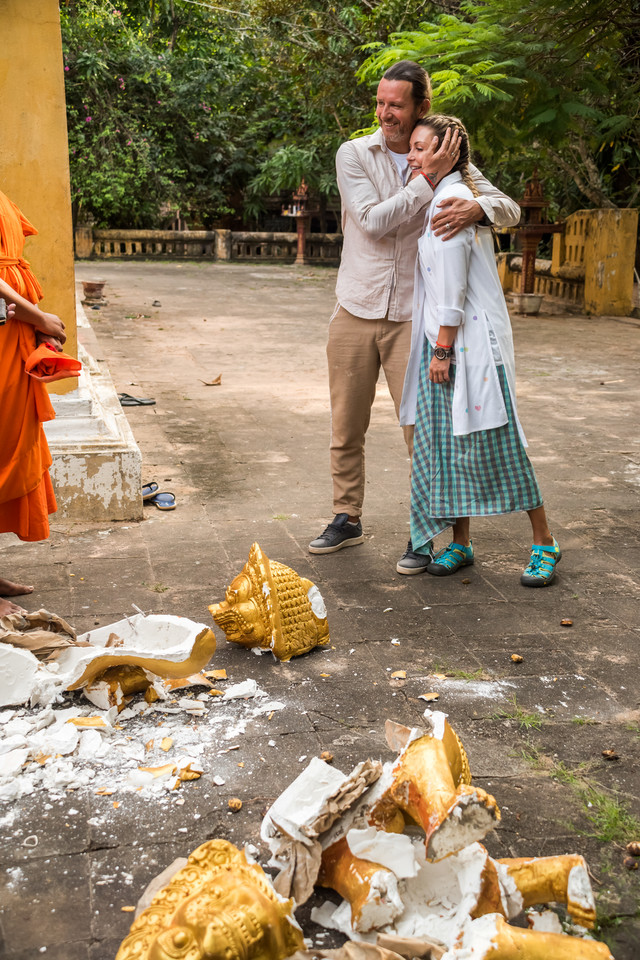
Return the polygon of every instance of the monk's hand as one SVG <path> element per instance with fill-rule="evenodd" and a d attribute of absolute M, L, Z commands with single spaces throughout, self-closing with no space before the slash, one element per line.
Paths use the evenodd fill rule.
<path fill-rule="evenodd" d="M 39 346 L 43 343 L 48 343 L 58 352 L 63 352 L 63 346 L 59 339 L 45 334 L 38 330 L 36 332 L 36 345 Z"/>
<path fill-rule="evenodd" d="M 430 362 L 429 373 L 429 378 L 432 383 L 440 383 L 449 382 L 450 357 L 444 360 L 439 360 L 434 356 Z"/>
<path fill-rule="evenodd" d="M 8 321 L 14 319 L 15 313 L 16 305 L 13 303 L 6 303 L 6 320 Z"/>
<path fill-rule="evenodd" d="M 36 328 L 48 337 L 52 337 L 62 345 L 66 342 L 65 325 L 56 315 L 48 313 L 42 312 Z"/>
<path fill-rule="evenodd" d="M 459 144 L 459 132 L 448 127 L 440 144 L 438 136 L 434 136 L 422 155 L 421 164 L 421 170 L 431 181 L 434 185 L 450 172 L 457 162 L 459 158 L 460 149 Z"/>
<path fill-rule="evenodd" d="M 451 238 L 463 229 L 481 220 L 485 212 L 477 201 L 468 200 L 452 197 L 440 201 L 437 205 L 437 210 L 432 220 L 432 227 L 434 234 L 445 241 Z"/>

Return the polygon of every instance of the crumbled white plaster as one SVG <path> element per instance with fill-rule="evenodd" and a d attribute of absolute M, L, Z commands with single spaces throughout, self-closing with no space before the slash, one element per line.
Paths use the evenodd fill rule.
<path fill-rule="evenodd" d="M 327 619 L 327 610 L 322 596 L 319 589 L 316 585 L 312 585 L 307 594 L 309 601 L 311 605 L 313 614 L 319 619 Z"/>

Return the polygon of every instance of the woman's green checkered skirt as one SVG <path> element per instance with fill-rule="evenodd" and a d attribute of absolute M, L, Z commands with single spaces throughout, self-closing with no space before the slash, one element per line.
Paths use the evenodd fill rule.
<path fill-rule="evenodd" d="M 519 433 L 503 364 L 497 367 L 508 418 L 507 423 L 501 427 L 460 436 L 453 436 L 452 419 L 452 402 L 455 377 L 455 364 L 450 364 L 450 383 L 438 384 L 429 382 L 429 366 L 433 350 L 425 338 L 418 393 L 411 486 L 411 539 L 414 552 L 428 554 L 431 549 L 431 540 L 461 517 L 498 515 L 534 509 L 542 504 L 542 495 Z"/>

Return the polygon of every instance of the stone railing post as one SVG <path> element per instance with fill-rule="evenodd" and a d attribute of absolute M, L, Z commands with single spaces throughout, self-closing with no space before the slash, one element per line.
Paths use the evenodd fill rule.
<path fill-rule="evenodd" d="M 215 250 L 216 259 L 221 260 L 231 260 L 232 252 L 232 245 L 231 230 L 227 229 L 216 229 Z"/>
<path fill-rule="evenodd" d="M 76 259 L 89 259 L 93 251 L 93 225 L 89 222 L 77 223 L 74 232 L 74 239 L 75 255 Z"/>

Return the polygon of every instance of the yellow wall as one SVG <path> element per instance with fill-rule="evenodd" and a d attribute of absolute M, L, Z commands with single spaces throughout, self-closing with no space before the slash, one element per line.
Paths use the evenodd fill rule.
<path fill-rule="evenodd" d="M 42 285 L 45 295 L 41 305 L 43 309 L 58 314 L 65 323 L 68 337 L 65 351 L 77 355 L 74 264 L 63 65 L 58 0 L 3 0 L 0 4 L 0 75 L 2 144 L 0 148 L 0 188 L 16 203 L 39 231 L 38 236 L 26 240 L 25 256 Z M 76 380 L 54 383 L 54 392 L 66 392 L 76 386 Z"/>
<path fill-rule="evenodd" d="M 633 303 L 633 277 L 638 223 L 638 211 L 634 209 L 599 209 L 589 211 L 585 249 L 585 312 L 596 315 L 628 316 L 631 312 Z"/>

